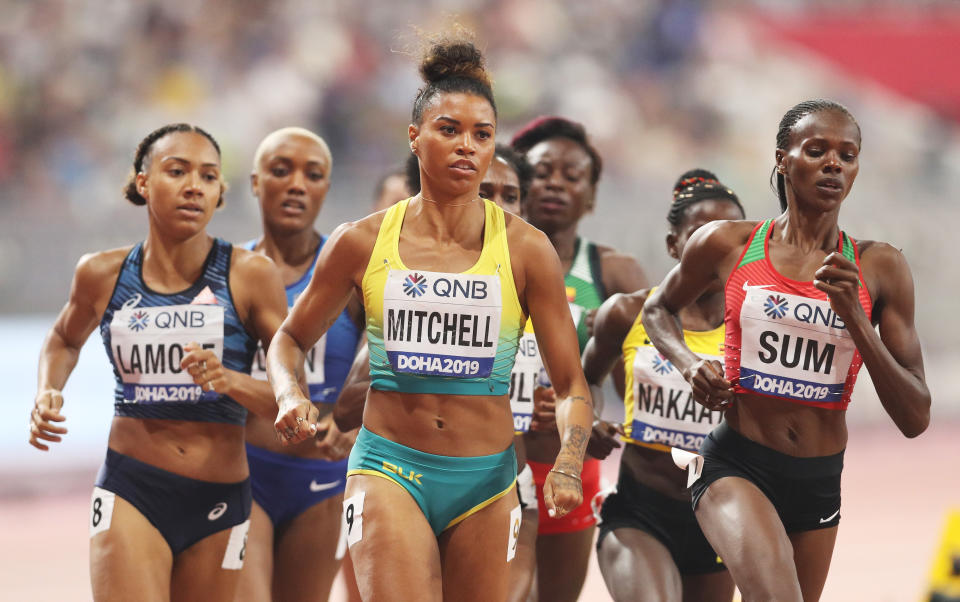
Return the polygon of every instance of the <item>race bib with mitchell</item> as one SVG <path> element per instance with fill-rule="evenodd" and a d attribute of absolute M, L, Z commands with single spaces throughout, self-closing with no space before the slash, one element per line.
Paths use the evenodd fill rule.
<path fill-rule="evenodd" d="M 393 270 L 388 274 L 384 290 L 383 313 L 383 332 L 384 346 L 393 371 L 397 373 L 474 378 L 488 377 L 491 373 L 497 350 L 502 308 L 501 285 L 498 275 L 454 274 L 416 270 Z"/>

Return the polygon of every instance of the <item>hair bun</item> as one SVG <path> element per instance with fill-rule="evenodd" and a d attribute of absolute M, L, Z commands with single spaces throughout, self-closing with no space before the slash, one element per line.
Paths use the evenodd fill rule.
<path fill-rule="evenodd" d="M 477 80 L 488 86 L 493 86 L 490 77 L 485 68 L 483 54 L 472 42 L 462 40 L 442 41 L 431 45 L 421 60 L 419 70 L 425 82 L 431 84 L 450 78 L 459 77 Z"/>

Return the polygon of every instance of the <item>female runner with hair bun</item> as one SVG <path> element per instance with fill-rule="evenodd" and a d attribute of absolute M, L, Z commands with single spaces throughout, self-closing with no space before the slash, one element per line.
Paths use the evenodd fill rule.
<path fill-rule="evenodd" d="M 520 511 L 514 491 L 517 469 L 512 443 L 513 423 L 507 392 L 518 340 L 529 313 L 542 336 L 540 345 L 559 397 L 556 419 L 564 441 L 544 488 L 550 510 L 561 515 L 581 504 L 580 472 L 592 417 L 592 404 L 579 364 L 575 331 L 569 318 L 559 261 L 545 235 L 479 196 L 479 186 L 494 154 L 495 103 L 481 54 L 470 41 L 446 40 L 431 45 L 419 68 L 427 84 L 418 92 L 408 130 L 411 149 L 420 160 L 421 191 L 417 196 L 337 230 L 321 252 L 311 284 L 290 313 L 268 354 L 268 371 L 281 408 L 276 431 L 290 444 L 314 434 L 317 412 L 299 386 L 303 354 L 337 317 L 352 291 L 359 292 L 365 307 L 372 381 L 359 434 L 350 457 L 344 507 L 346 535 L 361 595 L 366 600 L 503 600 L 506 596 L 510 561 L 514 554 Z"/>

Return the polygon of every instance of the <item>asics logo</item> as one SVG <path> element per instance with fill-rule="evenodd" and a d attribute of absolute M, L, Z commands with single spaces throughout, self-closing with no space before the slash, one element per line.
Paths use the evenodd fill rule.
<path fill-rule="evenodd" d="M 226 502 L 220 502 L 214 506 L 214 507 L 209 513 L 207 517 L 209 521 L 214 521 L 221 517 L 225 512 L 228 506 Z"/>
<path fill-rule="evenodd" d="M 331 489 L 337 486 L 340 482 L 340 480 L 328 483 L 318 483 L 314 480 L 312 480 L 309 486 L 311 492 L 319 492 Z"/>

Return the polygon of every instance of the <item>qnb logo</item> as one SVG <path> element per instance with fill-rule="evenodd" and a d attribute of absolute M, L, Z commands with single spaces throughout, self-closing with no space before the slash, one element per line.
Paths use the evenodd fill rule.
<path fill-rule="evenodd" d="M 414 298 L 424 294 L 427 286 L 427 281 L 425 276 L 414 272 L 406 277 L 403 283 L 403 290 L 405 294 Z"/>
<path fill-rule="evenodd" d="M 765 302 L 763 310 L 767 316 L 776 319 L 782 319 L 789 309 L 787 300 L 779 295 L 769 295 Z"/>
<path fill-rule="evenodd" d="M 654 371 L 661 375 L 666 375 L 673 371 L 674 367 L 673 368 L 672 363 L 663 356 L 659 354 L 653 359 L 653 367 Z"/>
<path fill-rule="evenodd" d="M 207 517 L 209 521 L 214 521 L 220 518 L 225 512 L 228 506 L 226 502 L 217 503 L 209 513 Z"/>
<path fill-rule="evenodd" d="M 145 311 L 141 310 L 132 314 L 128 323 L 128 328 L 134 331 L 140 331 L 146 328 L 149 323 L 149 316 Z"/>

